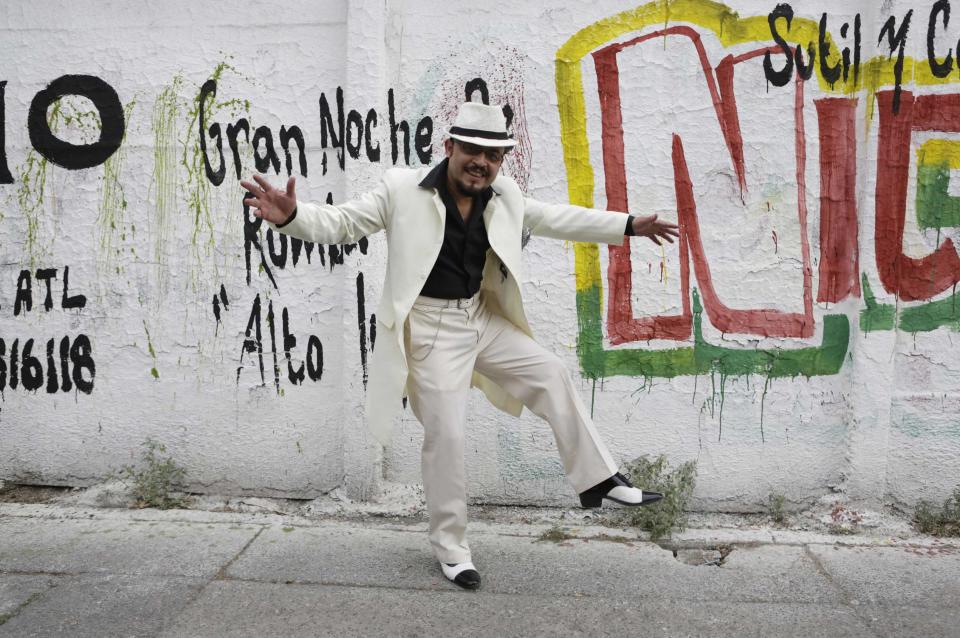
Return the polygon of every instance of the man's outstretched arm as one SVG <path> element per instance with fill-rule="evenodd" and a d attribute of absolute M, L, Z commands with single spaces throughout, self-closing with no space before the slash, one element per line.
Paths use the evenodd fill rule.
<path fill-rule="evenodd" d="M 320 204 L 298 201 L 295 192 L 295 178 L 290 177 L 285 190 L 274 188 L 264 177 L 253 175 L 254 182 L 244 181 L 239 183 L 253 195 L 244 199 L 244 204 L 254 208 L 254 215 L 265 220 L 276 230 L 297 238 L 322 244 L 351 243 L 385 228 L 388 196 L 386 186 L 382 183 L 375 189 L 355 199 L 336 205 Z"/>
<path fill-rule="evenodd" d="M 613 211 L 603 211 L 565 204 L 549 204 L 526 197 L 524 225 L 530 228 L 532 234 L 559 239 L 621 245 L 624 237 L 633 235 L 647 237 L 659 245 L 665 240 L 671 244 L 680 231 L 675 223 L 660 220 L 656 214 L 635 216 Z"/>

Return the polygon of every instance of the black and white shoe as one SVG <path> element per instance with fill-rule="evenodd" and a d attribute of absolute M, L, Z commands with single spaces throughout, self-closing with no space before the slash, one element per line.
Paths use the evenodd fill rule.
<path fill-rule="evenodd" d="M 440 563 L 444 576 L 452 582 L 463 588 L 474 590 L 479 588 L 481 583 L 481 579 L 479 574 L 472 562 L 468 562 L 453 564 Z"/>
<path fill-rule="evenodd" d="M 613 476 L 587 490 L 579 495 L 582 507 L 591 508 L 600 507 L 604 498 L 626 506 L 643 506 L 651 504 L 664 498 L 661 493 L 644 491 L 633 486 L 623 474 L 618 473 Z"/>

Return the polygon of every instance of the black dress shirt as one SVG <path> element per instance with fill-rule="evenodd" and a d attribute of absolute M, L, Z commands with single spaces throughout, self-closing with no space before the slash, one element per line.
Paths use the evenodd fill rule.
<path fill-rule="evenodd" d="M 420 293 L 430 297 L 446 299 L 468 298 L 479 292 L 487 250 L 490 246 L 483 217 L 483 213 L 494 191 L 489 186 L 472 198 L 472 206 L 468 220 L 464 220 L 447 186 L 447 160 L 443 159 L 419 184 L 422 188 L 435 188 L 445 206 L 445 226 L 443 242 L 437 259 Z"/>
<path fill-rule="evenodd" d="M 473 198 L 470 217 L 465 223 L 447 186 L 447 159 L 443 159 L 418 185 L 424 188 L 436 188 L 445 206 L 445 230 L 441 250 L 421 292 L 425 296 L 445 299 L 470 298 L 480 290 L 487 249 L 490 247 L 482 214 L 494 192 L 490 186 Z M 632 215 L 628 215 L 624 235 L 633 236 Z"/>

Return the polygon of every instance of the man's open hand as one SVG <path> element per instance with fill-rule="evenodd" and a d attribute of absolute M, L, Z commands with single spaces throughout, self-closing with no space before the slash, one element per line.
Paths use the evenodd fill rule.
<path fill-rule="evenodd" d="M 291 176 L 287 183 L 285 191 L 275 188 L 265 179 L 258 175 L 254 175 L 253 179 L 256 184 L 244 180 L 239 183 L 253 195 L 243 200 L 244 204 L 254 208 L 254 215 L 272 223 L 280 225 L 287 221 L 297 204 L 294 186 L 295 178 Z"/>
<path fill-rule="evenodd" d="M 679 230 L 677 225 L 671 222 L 658 220 L 657 214 L 635 216 L 632 223 L 635 236 L 645 236 L 658 245 L 663 245 L 661 240 L 665 240 L 669 243 L 673 243 L 675 237 L 679 237 Z"/>

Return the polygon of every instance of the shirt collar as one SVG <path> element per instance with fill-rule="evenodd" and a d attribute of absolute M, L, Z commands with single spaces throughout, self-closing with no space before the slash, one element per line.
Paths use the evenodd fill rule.
<path fill-rule="evenodd" d="M 418 185 L 423 188 L 439 188 L 441 184 L 446 184 L 448 160 L 449 159 L 445 158 L 427 174 Z M 499 194 L 490 186 L 485 189 L 482 195 L 485 200 L 489 200 L 493 194 Z"/>

